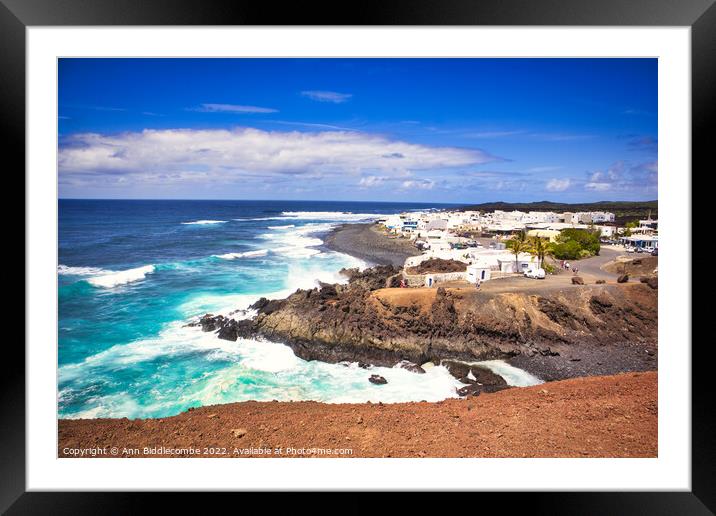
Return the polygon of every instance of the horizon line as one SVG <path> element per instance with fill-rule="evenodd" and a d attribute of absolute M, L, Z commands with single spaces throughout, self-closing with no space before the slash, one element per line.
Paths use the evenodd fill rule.
<path fill-rule="evenodd" d="M 193 201 L 216 202 L 254 201 L 273 202 L 342 202 L 367 203 L 414 204 L 470 205 L 491 204 L 537 204 L 542 203 L 563 204 L 567 205 L 580 204 L 621 203 L 647 203 L 658 202 L 658 199 L 638 200 L 610 200 L 588 201 L 576 201 L 570 202 L 549 200 L 527 201 L 505 201 L 501 200 L 491 201 L 436 202 L 424 201 L 388 201 L 378 200 L 374 201 L 360 200 L 337 200 L 315 199 L 215 199 L 193 198 L 114 198 L 92 197 L 57 197 L 58 201 L 64 200 L 79 201 L 87 200 L 98 201 Z"/>

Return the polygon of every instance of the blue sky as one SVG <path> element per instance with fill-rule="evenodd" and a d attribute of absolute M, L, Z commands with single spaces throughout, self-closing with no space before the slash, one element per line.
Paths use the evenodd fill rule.
<path fill-rule="evenodd" d="M 464 202 L 557 200 L 566 202 L 657 199 L 657 59 L 61 59 L 59 63 L 59 191 L 62 198 L 306 199 Z"/>

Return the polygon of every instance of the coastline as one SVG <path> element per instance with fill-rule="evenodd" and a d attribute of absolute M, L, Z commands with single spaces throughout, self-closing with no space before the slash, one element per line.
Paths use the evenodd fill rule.
<path fill-rule="evenodd" d="M 408 257 L 419 255 L 420 251 L 407 240 L 390 237 L 380 232 L 374 223 L 349 223 L 337 226 L 324 237 L 324 246 L 331 250 L 349 255 L 362 260 L 371 265 L 392 265 L 401 268 Z"/>
<path fill-rule="evenodd" d="M 58 457 L 80 457 L 71 450 L 86 449 L 89 442 L 97 449 L 118 448 L 117 455 L 101 454 L 94 457 L 187 457 L 186 453 L 177 450 L 195 450 L 191 456 L 216 458 L 263 457 L 556 457 L 655 457 L 657 453 L 657 372 L 644 372 L 601 377 L 578 378 L 530 387 L 516 388 L 465 399 L 451 399 L 440 402 L 333 404 L 314 402 L 242 402 L 196 408 L 172 417 L 140 420 L 110 419 L 59 420 Z M 326 453 L 320 450 L 350 450 L 350 454 Z"/>

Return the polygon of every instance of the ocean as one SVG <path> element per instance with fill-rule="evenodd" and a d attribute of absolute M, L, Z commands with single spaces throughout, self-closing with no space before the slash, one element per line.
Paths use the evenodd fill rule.
<path fill-rule="evenodd" d="M 172 416 L 191 407 L 248 400 L 314 400 L 326 402 L 368 402 L 435 401 L 455 396 L 455 386 L 462 386 L 441 366 L 420 375 L 398 368 L 376 368 L 371 372 L 388 378 L 388 385 L 376 386 L 367 381 L 368 373 L 354 364 L 330 364 L 299 359 L 283 344 L 251 340 L 225 341 L 186 324 L 206 313 L 223 314 L 246 308 L 260 297 L 282 298 L 299 288 L 313 288 L 317 281 L 332 282 L 345 281 L 337 272 L 343 267 L 367 267 L 366 262 L 324 248 L 322 237 L 336 225 L 345 222 L 369 221 L 382 214 L 445 207 L 439 205 L 386 203 L 269 201 L 223 201 L 59 200 L 58 292 L 59 308 L 58 341 L 58 413 L 61 418 L 127 417 L 132 418 Z"/>

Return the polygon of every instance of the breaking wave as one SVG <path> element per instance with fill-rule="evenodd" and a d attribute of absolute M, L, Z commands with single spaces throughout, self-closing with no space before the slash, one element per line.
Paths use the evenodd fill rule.
<path fill-rule="evenodd" d="M 229 222 L 225 220 L 197 220 L 199 221 L 183 222 L 180 224 L 185 225 L 208 225 L 219 224 Z"/>
<path fill-rule="evenodd" d="M 154 265 L 148 265 L 144 266 L 122 271 L 111 272 L 98 276 L 92 277 L 87 280 L 93 286 L 105 288 L 111 288 L 116 286 L 138 281 L 145 279 L 146 275 L 152 273 L 156 270 Z"/>
<path fill-rule="evenodd" d="M 240 258 L 244 258 L 259 257 L 265 256 L 269 253 L 267 249 L 261 249 L 261 250 L 232 253 L 228 253 L 219 255 L 213 255 L 214 257 L 226 260 L 232 260 Z"/>

